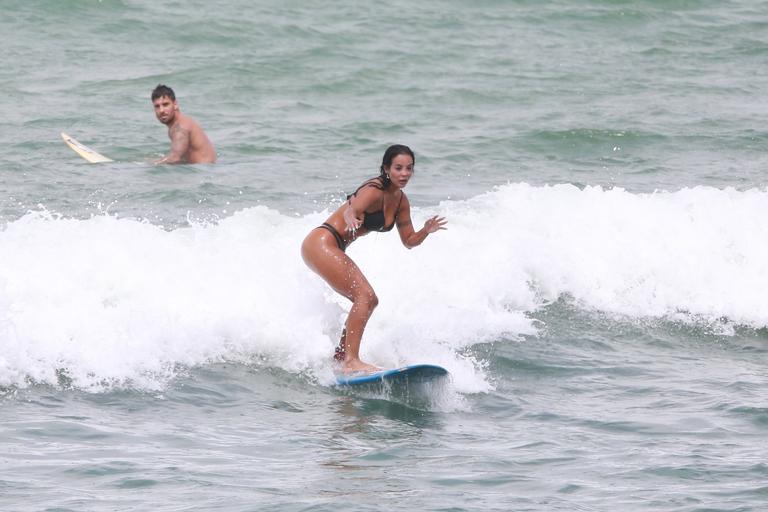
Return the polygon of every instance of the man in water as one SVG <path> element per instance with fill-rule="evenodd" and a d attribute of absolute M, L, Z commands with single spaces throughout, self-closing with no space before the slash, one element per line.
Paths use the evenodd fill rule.
<path fill-rule="evenodd" d="M 216 159 L 215 149 L 203 130 L 195 120 L 181 112 L 172 89 L 164 85 L 159 85 L 152 91 L 151 98 L 157 119 L 168 127 L 168 134 L 171 141 L 171 150 L 165 157 L 155 162 L 157 164 L 183 164 L 214 163 Z"/>

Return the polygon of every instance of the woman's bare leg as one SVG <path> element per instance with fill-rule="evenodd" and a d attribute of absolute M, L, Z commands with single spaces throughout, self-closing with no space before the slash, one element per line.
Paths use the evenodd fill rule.
<path fill-rule="evenodd" d="M 342 251 L 338 247 L 332 234 L 323 229 L 314 229 L 305 239 L 302 245 L 302 255 L 307 265 L 320 276 L 337 292 L 352 301 L 352 306 L 348 315 L 340 346 L 337 350 L 337 358 L 341 360 L 343 372 L 366 371 L 375 371 L 381 369 L 360 360 L 359 354 L 360 344 L 366 324 L 378 303 L 378 299 L 373 289 L 356 264 Z"/>

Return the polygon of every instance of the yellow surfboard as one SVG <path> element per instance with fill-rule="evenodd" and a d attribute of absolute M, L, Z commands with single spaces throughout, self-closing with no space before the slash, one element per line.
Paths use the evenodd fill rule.
<path fill-rule="evenodd" d="M 61 131 L 61 136 L 66 144 L 82 158 L 91 163 L 112 162 L 113 160 L 100 154 L 89 147 L 81 143 L 72 137 Z"/>

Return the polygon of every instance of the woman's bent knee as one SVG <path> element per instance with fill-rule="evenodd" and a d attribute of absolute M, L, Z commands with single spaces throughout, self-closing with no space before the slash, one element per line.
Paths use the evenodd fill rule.
<path fill-rule="evenodd" d="M 371 290 L 366 293 L 362 293 L 353 299 L 354 304 L 367 310 L 372 312 L 377 306 L 379 302 L 377 295 Z"/>

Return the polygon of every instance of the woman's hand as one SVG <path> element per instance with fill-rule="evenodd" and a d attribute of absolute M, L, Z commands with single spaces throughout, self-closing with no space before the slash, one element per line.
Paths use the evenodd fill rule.
<path fill-rule="evenodd" d="M 448 222 L 444 217 L 440 217 L 436 215 L 428 219 L 425 223 L 423 229 L 428 233 L 433 233 L 439 230 L 447 229 L 444 225 Z"/>
<path fill-rule="evenodd" d="M 347 205 L 347 207 L 343 213 L 343 218 L 346 224 L 346 230 L 354 233 L 362 224 L 362 219 L 356 216 L 354 210 L 351 205 Z"/>

